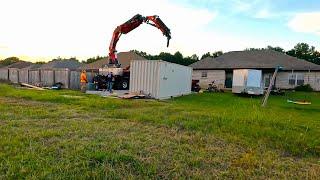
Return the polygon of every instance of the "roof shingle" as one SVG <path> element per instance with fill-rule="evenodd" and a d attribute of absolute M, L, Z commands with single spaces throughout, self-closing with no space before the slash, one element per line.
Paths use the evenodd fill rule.
<path fill-rule="evenodd" d="M 24 61 L 20 61 L 18 62 L 17 62 L 8 66 L 5 67 L 8 68 L 16 68 L 20 69 L 25 68 L 33 64 L 34 63 Z"/>
<path fill-rule="evenodd" d="M 226 53 L 216 58 L 206 58 L 190 65 L 194 69 L 273 69 L 278 66 L 282 66 L 284 70 L 320 70 L 320 65 L 313 64 L 313 63 L 290 56 L 283 53 L 271 50 L 255 50 L 251 51 L 235 51 Z"/>
<path fill-rule="evenodd" d="M 71 60 L 54 60 L 45 64 L 44 64 L 39 68 L 42 69 L 61 69 L 59 68 L 63 69 L 65 68 L 72 69 L 77 69 L 82 65 L 79 61 L 70 59 Z"/>
<path fill-rule="evenodd" d="M 121 52 L 117 54 L 119 62 L 123 68 L 130 66 L 130 62 L 133 60 L 145 60 L 145 58 L 133 52 Z M 106 58 L 99 60 L 89 64 L 84 65 L 80 68 L 85 69 L 97 69 L 102 68 L 109 63 L 109 57 L 106 57 Z"/>

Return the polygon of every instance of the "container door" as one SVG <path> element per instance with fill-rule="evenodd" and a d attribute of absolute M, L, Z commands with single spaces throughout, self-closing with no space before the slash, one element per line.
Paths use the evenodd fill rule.
<path fill-rule="evenodd" d="M 247 86 L 250 87 L 261 87 L 261 78 L 262 74 L 260 70 L 249 70 L 248 76 L 247 79 Z"/>

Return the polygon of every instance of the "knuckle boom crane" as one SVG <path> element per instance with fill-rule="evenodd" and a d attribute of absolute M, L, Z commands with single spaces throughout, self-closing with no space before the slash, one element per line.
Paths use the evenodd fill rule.
<path fill-rule="evenodd" d="M 116 49 L 117 42 L 118 42 L 122 34 L 126 34 L 133 30 L 139 26 L 143 23 L 146 23 L 155 27 L 159 29 L 163 34 L 163 35 L 167 37 L 167 47 L 169 46 L 169 42 L 171 38 L 171 34 L 170 30 L 157 15 L 151 16 L 147 16 L 145 17 L 139 14 L 137 14 L 129 20 L 123 24 L 119 26 L 117 26 L 113 33 L 113 34 L 109 47 L 109 65 L 113 65 L 117 67 L 120 67 L 120 65 L 117 58 Z"/>
<path fill-rule="evenodd" d="M 139 14 L 137 14 L 129 20 L 121 25 L 116 27 L 113 33 L 111 41 L 109 47 L 109 64 L 104 68 L 99 69 L 99 75 L 95 75 L 94 82 L 96 85 L 96 89 L 106 89 L 106 78 L 105 74 L 109 72 L 113 72 L 114 78 L 114 89 L 128 89 L 129 87 L 130 71 L 128 67 L 121 68 L 117 56 L 116 46 L 122 34 L 126 34 L 130 32 L 139 26 L 144 23 L 151 25 L 159 29 L 163 34 L 163 35 L 167 37 L 167 47 L 169 46 L 169 42 L 171 38 L 171 34 L 170 30 L 162 21 L 157 15 L 151 16 L 147 16 L 145 17 Z"/>

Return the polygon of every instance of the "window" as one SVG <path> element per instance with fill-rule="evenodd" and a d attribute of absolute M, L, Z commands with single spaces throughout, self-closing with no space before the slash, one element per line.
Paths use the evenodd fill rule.
<path fill-rule="evenodd" d="M 207 72 L 205 71 L 203 71 L 201 75 L 202 78 L 206 78 L 207 76 Z"/>
<path fill-rule="evenodd" d="M 268 73 L 265 77 L 264 84 L 265 87 L 269 87 L 271 79 L 271 75 L 268 75 Z"/>
<path fill-rule="evenodd" d="M 289 85 L 295 85 L 296 79 L 296 74 L 290 74 L 289 77 Z"/>
<path fill-rule="evenodd" d="M 289 85 L 296 86 L 303 85 L 304 83 L 304 74 L 290 74 L 289 77 Z"/>
<path fill-rule="evenodd" d="M 295 85 L 299 85 L 297 86 L 302 85 L 304 84 L 304 75 L 302 74 L 297 74 L 297 84 Z"/>

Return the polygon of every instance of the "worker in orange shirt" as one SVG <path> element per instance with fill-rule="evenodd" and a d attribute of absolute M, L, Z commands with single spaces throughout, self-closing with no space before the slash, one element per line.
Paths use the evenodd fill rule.
<path fill-rule="evenodd" d="M 87 80 L 86 72 L 84 69 L 81 73 L 80 78 L 81 92 L 85 93 L 86 91 L 86 86 L 88 81 Z"/>

